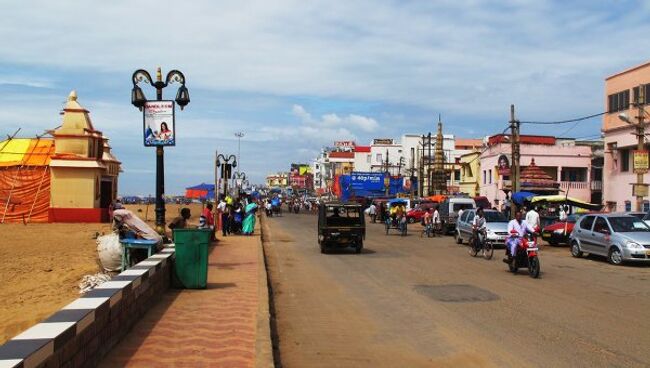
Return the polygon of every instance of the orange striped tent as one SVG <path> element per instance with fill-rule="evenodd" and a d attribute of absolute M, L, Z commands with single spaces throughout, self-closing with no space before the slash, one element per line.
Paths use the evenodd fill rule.
<path fill-rule="evenodd" d="M 31 139 L 15 138 L 0 142 L 0 222 L 48 222 L 49 218 L 50 196 L 50 173 L 49 166 L 51 158 L 54 153 L 54 141 L 50 139 L 36 138 Z"/>

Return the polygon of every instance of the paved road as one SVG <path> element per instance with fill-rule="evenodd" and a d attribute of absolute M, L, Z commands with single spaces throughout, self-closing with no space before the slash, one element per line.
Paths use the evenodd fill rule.
<path fill-rule="evenodd" d="M 598 258 L 573 259 L 566 248 L 544 248 L 541 257 L 542 275 L 540 279 L 532 279 L 523 272 L 515 276 L 508 272 L 500 249 L 492 261 L 469 257 L 466 247 L 456 245 L 451 237 L 424 239 L 415 234 L 402 238 L 396 235 L 384 235 L 382 225 L 370 224 L 364 252 L 358 256 L 350 252 L 321 255 L 316 242 L 316 219 L 313 215 L 288 215 L 265 220 L 266 249 L 274 295 L 280 359 L 283 367 L 515 367 L 535 366 L 556 367 L 650 367 L 650 266 L 612 266 Z"/>

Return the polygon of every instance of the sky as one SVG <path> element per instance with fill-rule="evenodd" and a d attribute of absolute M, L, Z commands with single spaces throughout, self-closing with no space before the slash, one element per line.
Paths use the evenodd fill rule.
<path fill-rule="evenodd" d="M 76 90 L 81 104 L 90 111 L 95 128 L 107 135 L 124 171 L 120 177 L 120 195 L 147 195 L 155 192 L 155 149 L 142 146 L 142 114 L 130 104 L 131 76 L 140 67 L 153 74 L 159 65 L 165 74 L 173 68 L 184 72 L 192 103 L 176 114 L 177 146 L 165 149 L 166 193 L 182 194 L 185 187 L 213 180 L 214 152 L 237 154 L 237 132 L 242 132 L 240 166 L 251 182 L 262 183 L 266 174 L 287 170 L 292 162 L 310 162 L 323 146 L 338 140 L 352 140 L 367 145 L 373 137 L 399 138 L 403 134 L 433 132 L 440 113 L 445 133 L 468 139 L 501 133 L 509 120 L 510 104 L 515 104 L 519 121 L 556 121 L 604 112 L 604 80 L 607 76 L 649 60 L 650 2 L 623 0 L 547 1 L 543 0 L 327 1 L 95 1 L 0 1 L 3 11 L 0 33 L 3 43 L 0 49 L 0 135 L 5 136 L 21 128 L 19 136 L 29 137 L 61 124 L 60 112 L 70 90 Z M 576 137 L 597 137 L 602 120 L 596 118 L 576 124 L 522 127 L 522 134 L 543 134 Z M 171 85 L 164 90 L 165 98 L 174 99 L 178 85 Z M 155 92 L 149 85 L 141 85 L 148 98 L 155 99 Z"/>

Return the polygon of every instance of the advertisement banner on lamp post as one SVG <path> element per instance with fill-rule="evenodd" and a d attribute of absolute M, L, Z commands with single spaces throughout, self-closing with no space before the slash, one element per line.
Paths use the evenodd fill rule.
<path fill-rule="evenodd" d="M 640 174 L 644 174 L 648 172 L 649 162 L 649 155 L 648 151 L 644 150 L 634 150 L 633 153 L 633 165 L 634 173 Z"/>
<path fill-rule="evenodd" d="M 498 171 L 499 175 L 504 176 L 511 176 L 510 160 L 507 154 L 501 154 L 498 158 Z"/>
<path fill-rule="evenodd" d="M 175 146 L 175 105 L 174 101 L 147 101 L 143 107 L 143 124 L 144 146 Z"/>

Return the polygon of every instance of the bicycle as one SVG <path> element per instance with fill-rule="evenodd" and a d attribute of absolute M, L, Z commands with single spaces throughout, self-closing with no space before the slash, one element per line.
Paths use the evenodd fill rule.
<path fill-rule="evenodd" d="M 480 237 L 478 235 L 478 231 L 476 231 L 470 243 L 470 249 L 469 251 L 471 256 L 476 257 L 481 250 L 483 254 L 483 256 L 486 260 L 490 260 L 493 256 L 494 251 L 494 247 L 491 241 L 487 239 L 486 235 L 486 231 L 483 229 L 479 231 L 482 233 L 483 242 L 480 241 Z"/>
<path fill-rule="evenodd" d="M 435 236 L 433 226 L 432 224 L 429 224 L 425 225 L 423 230 L 421 231 L 420 236 L 420 237 L 424 237 L 425 234 L 430 238 Z"/>

